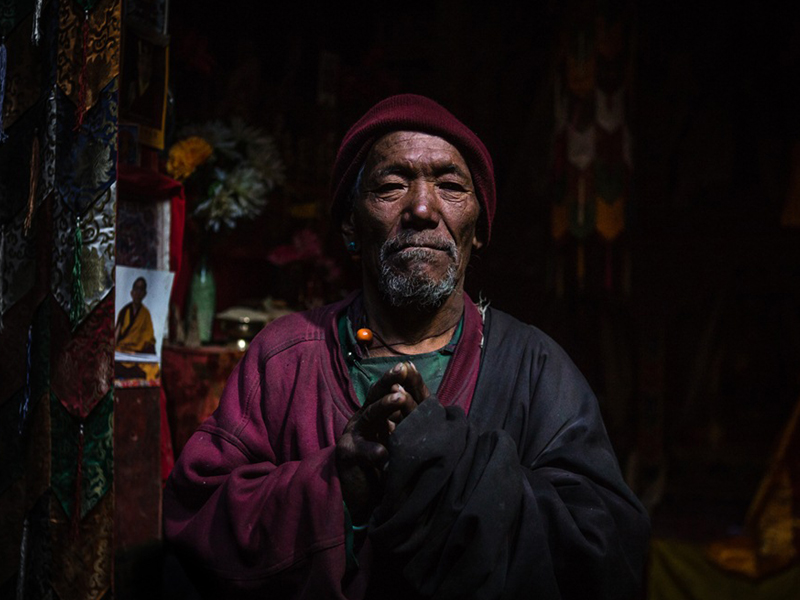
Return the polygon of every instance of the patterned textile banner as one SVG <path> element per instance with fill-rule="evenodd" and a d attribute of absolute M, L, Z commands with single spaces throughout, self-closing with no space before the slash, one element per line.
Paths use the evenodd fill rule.
<path fill-rule="evenodd" d="M 109 295 L 80 325 L 73 334 L 64 314 L 60 311 L 54 311 L 52 323 L 51 385 L 53 392 L 69 413 L 78 418 L 86 418 L 113 387 L 114 325 L 114 299 Z"/>
<path fill-rule="evenodd" d="M 52 471 L 51 482 L 54 492 L 66 514 L 72 517 L 76 508 L 76 500 L 80 500 L 80 517 L 83 518 L 105 495 L 111 487 L 113 466 L 112 457 L 112 430 L 113 394 L 111 389 L 88 417 L 84 419 L 76 418 L 65 409 L 62 402 L 52 392 L 50 401 L 52 446 Z M 76 491 L 76 485 L 80 485 L 80 489 Z"/>
<path fill-rule="evenodd" d="M 112 588 L 114 503 L 113 490 L 113 411 L 114 291 L 118 108 L 121 36 L 121 0 L 0 0 L 0 179 L 0 382 L 0 579 L 0 590 L 18 598 L 92 600 L 104 597 Z"/>
<path fill-rule="evenodd" d="M 70 100 L 73 106 L 79 106 L 81 102 L 81 82 L 83 65 L 85 64 L 85 97 L 83 101 L 86 109 L 93 107 L 109 83 L 119 75 L 120 55 L 121 5 L 119 0 L 101 0 L 88 14 L 86 30 L 84 34 L 84 12 L 77 2 L 61 0 L 59 14 L 57 73 L 58 86 Z"/>
<path fill-rule="evenodd" d="M 3 125 L 7 132 L 20 117 L 35 103 L 42 97 L 42 85 L 47 82 L 43 72 L 47 68 L 44 62 L 37 59 L 39 49 L 32 46 L 28 34 L 31 30 L 32 14 L 21 22 L 7 38 L 6 47 L 8 60 L 5 84 L 5 96 L 3 104 Z"/>
<path fill-rule="evenodd" d="M 562 31 L 554 100 L 555 130 L 554 134 L 553 201 L 551 216 L 551 235 L 557 246 L 557 253 L 554 285 L 559 296 L 564 294 L 566 264 L 572 266 L 579 289 L 584 289 L 586 281 L 599 282 L 608 292 L 617 287 L 627 287 L 627 276 L 612 252 L 628 226 L 627 215 L 631 192 L 631 138 L 627 122 L 627 106 L 631 85 L 630 4 L 625 0 L 602 2 L 595 0 L 572 0 L 565 12 L 569 19 Z M 605 258 L 599 262 L 586 255 L 586 246 L 604 248 Z M 599 263 L 603 267 L 599 276 L 586 270 Z"/>
<path fill-rule="evenodd" d="M 81 255 L 81 280 L 84 291 L 82 314 L 89 314 L 111 290 L 113 286 L 115 213 L 116 205 L 116 190 L 113 184 L 85 214 L 80 222 L 82 240 Z M 53 256 L 52 285 L 52 292 L 56 300 L 65 312 L 69 313 L 72 307 L 71 293 L 73 280 L 72 271 L 75 258 L 73 244 L 77 223 L 74 215 L 64 203 L 57 203 L 54 210 L 53 225 L 56 248 Z"/>
<path fill-rule="evenodd" d="M 59 199 L 69 207 L 75 216 L 82 216 L 95 201 L 116 179 L 117 91 L 116 78 L 100 92 L 97 103 L 87 112 L 82 128 L 76 129 L 75 111 L 59 89 L 58 108 L 56 180 L 56 187 Z"/>

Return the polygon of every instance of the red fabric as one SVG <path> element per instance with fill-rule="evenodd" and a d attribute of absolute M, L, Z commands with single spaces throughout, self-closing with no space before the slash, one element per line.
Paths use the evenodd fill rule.
<path fill-rule="evenodd" d="M 55 311 L 51 324 L 51 386 L 52 392 L 71 415 L 78 418 L 86 418 L 113 386 L 114 346 L 114 296 L 110 293 L 78 326 L 73 333 L 68 316 L 62 310 Z"/>
<path fill-rule="evenodd" d="M 170 270 L 176 273 L 175 283 L 172 294 L 173 301 L 182 306 L 188 285 L 179 288 L 178 282 L 183 281 L 181 269 L 186 270 L 185 252 L 183 246 L 185 228 L 186 204 L 184 188 L 181 183 L 167 176 L 145 168 L 121 164 L 118 173 L 118 193 L 126 198 L 144 201 L 161 201 L 168 198 L 170 202 L 171 214 L 170 239 Z"/>
<path fill-rule="evenodd" d="M 264 589 L 274 585 L 282 598 L 291 595 L 282 585 L 298 584 L 296 598 L 343 598 L 342 581 L 345 574 L 344 519 L 341 490 L 335 466 L 335 442 L 359 404 L 349 378 L 336 327 L 336 316 L 354 299 L 353 295 L 344 301 L 304 313 L 296 313 L 273 322 L 258 335 L 229 379 L 218 409 L 197 431 L 182 450 L 164 492 L 164 532 L 179 551 L 196 558 L 205 572 L 210 571 L 235 589 L 238 597 L 264 597 Z M 469 408 L 479 363 L 483 321 L 474 305 L 466 298 L 464 332 L 441 387 L 440 402 Z M 228 597 L 232 590 L 215 590 L 220 597 Z"/>
<path fill-rule="evenodd" d="M 162 384 L 169 403 L 170 431 L 172 435 L 172 451 L 177 457 L 191 436 L 197 429 L 216 409 L 228 378 L 245 353 L 235 348 L 219 346 L 207 346 L 192 348 L 165 344 L 162 349 Z"/>
<path fill-rule="evenodd" d="M 161 473 L 162 485 L 165 485 L 168 478 L 174 466 L 175 459 L 173 451 L 172 442 L 167 413 L 167 399 L 163 388 L 159 388 L 160 394 L 160 428 L 161 432 L 160 439 L 160 451 Z"/>
<path fill-rule="evenodd" d="M 186 203 L 182 184 L 176 194 L 171 197 L 171 215 L 170 238 L 170 267 L 173 272 L 178 273 L 181 269 L 183 262 L 183 245 L 185 225 L 186 209 Z"/>
<path fill-rule="evenodd" d="M 333 168 L 331 188 L 332 192 L 332 212 L 335 221 L 339 222 L 345 217 L 346 201 L 362 165 L 371 147 L 381 136 L 394 131 L 417 131 L 439 136 L 451 143 L 460 151 L 469 166 L 478 199 L 482 207 L 479 224 L 479 232 L 484 242 L 489 242 L 496 203 L 495 179 L 492 159 L 486 147 L 476 135 L 441 105 L 425 97 L 412 94 L 402 94 L 385 99 L 374 106 L 349 129 L 340 146 Z"/>

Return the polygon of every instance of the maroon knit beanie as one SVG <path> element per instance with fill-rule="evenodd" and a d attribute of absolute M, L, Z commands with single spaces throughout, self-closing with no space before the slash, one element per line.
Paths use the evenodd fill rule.
<path fill-rule="evenodd" d="M 341 144 L 333 167 L 331 188 L 332 192 L 332 213 L 335 222 L 339 223 L 346 217 L 348 198 L 360 170 L 373 144 L 385 134 L 396 131 L 414 131 L 436 135 L 446 140 L 458 149 L 468 165 L 482 210 L 479 218 L 478 235 L 483 242 L 488 243 L 495 210 L 496 198 L 493 164 L 489 152 L 477 136 L 446 109 L 434 101 L 422 96 L 411 94 L 403 94 L 387 98 L 374 106 L 349 129 Z"/>

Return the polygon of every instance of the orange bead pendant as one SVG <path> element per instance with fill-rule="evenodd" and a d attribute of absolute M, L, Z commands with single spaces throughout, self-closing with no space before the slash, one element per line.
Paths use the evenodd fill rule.
<path fill-rule="evenodd" d="M 367 328 L 360 328 L 356 333 L 356 337 L 358 341 L 363 342 L 371 342 L 373 338 L 373 334 L 371 330 Z"/>

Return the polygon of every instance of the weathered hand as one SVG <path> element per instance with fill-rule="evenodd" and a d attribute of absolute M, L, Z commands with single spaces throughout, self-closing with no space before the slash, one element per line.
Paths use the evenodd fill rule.
<path fill-rule="evenodd" d="M 398 392 L 406 394 L 407 398 L 401 410 L 397 410 L 389 416 L 389 434 L 393 431 L 395 425 L 399 423 L 423 401 L 430 395 L 429 391 L 421 375 L 412 362 L 404 362 L 397 365 L 383 374 L 383 375 L 368 391 L 365 404 L 368 404 L 392 392 Z"/>
<path fill-rule="evenodd" d="M 344 499 L 355 523 L 365 522 L 380 497 L 382 478 L 382 469 L 388 457 L 386 443 L 395 426 L 429 395 L 421 376 L 412 363 L 400 363 L 381 377 L 369 390 L 364 405 L 348 422 L 336 446 L 336 461 Z"/>

